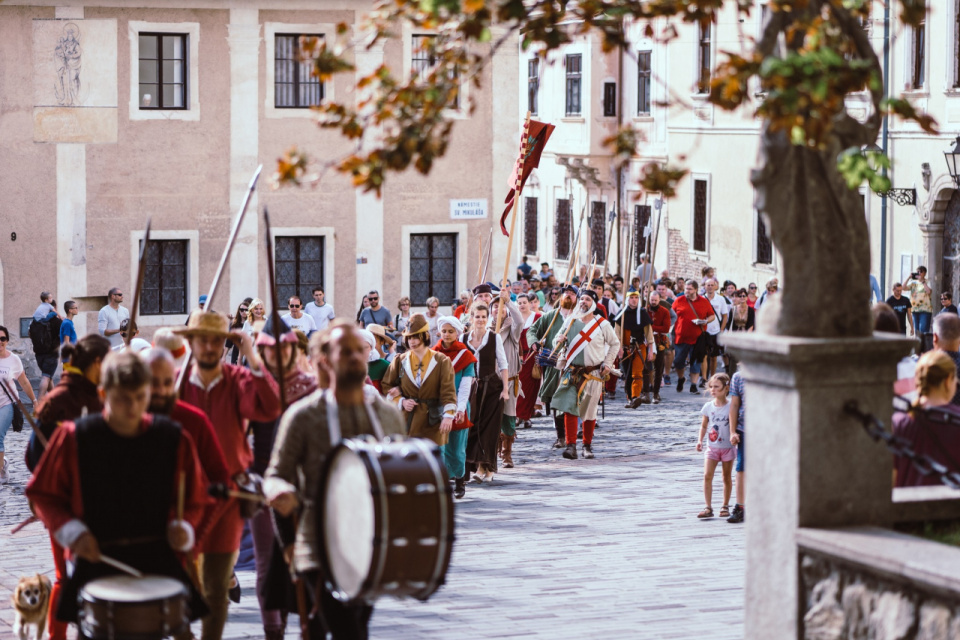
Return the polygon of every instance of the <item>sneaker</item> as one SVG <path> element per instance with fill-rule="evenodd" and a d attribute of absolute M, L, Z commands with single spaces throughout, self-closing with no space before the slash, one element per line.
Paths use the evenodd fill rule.
<path fill-rule="evenodd" d="M 734 506 L 732 513 L 726 522 L 733 523 L 740 523 L 744 522 L 745 518 L 745 511 L 743 506 L 738 504 Z"/>
<path fill-rule="evenodd" d="M 706 389 L 706 381 L 705 379 L 701 377 L 699 384 L 700 389 Z"/>
<path fill-rule="evenodd" d="M 692 383 L 690 387 L 690 393 L 694 394 L 698 394 L 699 392 L 697 385 Z"/>
<path fill-rule="evenodd" d="M 670 386 L 672 385 L 671 378 L 669 375 L 665 375 L 664 377 L 663 375 L 663 384 L 666 386 Z"/>
<path fill-rule="evenodd" d="M 678 380 L 677 387 L 676 389 L 678 393 L 683 391 L 683 389 L 685 382 L 685 378 L 681 376 Z"/>
<path fill-rule="evenodd" d="M 577 454 L 576 443 L 567 445 L 565 449 L 562 454 L 563 457 L 567 459 L 577 459 L 578 455 Z"/>
<path fill-rule="evenodd" d="M 595 457 L 592 451 L 592 444 L 583 444 L 583 458 L 588 459 L 592 459 Z"/>
<path fill-rule="evenodd" d="M 658 394 L 654 394 L 652 402 L 652 404 L 659 404 L 661 401 L 660 395 L 657 393 Z"/>

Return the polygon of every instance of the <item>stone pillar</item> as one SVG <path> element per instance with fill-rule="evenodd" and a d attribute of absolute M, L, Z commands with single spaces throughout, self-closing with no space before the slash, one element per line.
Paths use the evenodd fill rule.
<path fill-rule="evenodd" d="M 384 200 L 374 192 L 366 192 L 361 189 L 355 189 L 355 203 L 356 208 L 355 223 L 356 245 L 355 296 L 353 301 L 346 301 L 346 308 L 356 304 L 372 289 L 380 292 L 382 304 L 388 306 L 387 299 L 383 290 L 384 272 Z M 380 42 L 369 49 L 362 47 L 357 48 L 355 56 L 356 76 L 357 80 L 373 72 L 384 63 L 384 43 Z M 378 128 L 367 131 L 365 141 L 375 141 L 382 132 Z M 399 292 L 390 292 L 398 297 Z"/>
<path fill-rule="evenodd" d="M 932 299 L 934 314 L 939 308 L 939 295 L 943 288 L 943 240 L 945 225 L 941 223 L 922 224 L 918 225 L 922 235 L 925 259 L 924 265 L 928 268 L 928 282 L 932 290 Z"/>
<path fill-rule="evenodd" d="M 746 485 L 748 511 L 746 541 L 745 637 L 749 640 L 787 640 L 798 638 L 801 599 L 796 534 L 798 527 L 834 527 L 850 525 L 884 525 L 890 522 L 892 485 L 892 456 L 884 447 L 871 441 L 858 422 L 844 414 L 843 404 L 855 399 L 861 408 L 889 424 L 897 362 L 910 352 L 916 341 L 898 337 L 816 339 L 757 334 L 725 334 L 723 341 L 741 363 L 746 383 L 746 430 L 749 434 L 749 478 Z"/>
<path fill-rule="evenodd" d="M 260 31 L 258 9 L 230 9 L 230 22 L 228 26 L 228 41 L 230 54 L 230 227 L 241 205 L 250 181 L 259 162 L 259 61 Z M 231 312 L 245 296 L 263 297 L 259 293 L 259 217 L 257 193 L 253 193 L 245 219 L 239 231 L 229 265 L 229 296 L 221 288 L 213 305 L 222 312 Z M 268 311 L 274 303 L 267 301 Z M 258 189 L 265 178 L 262 174 Z M 205 292 L 205 284 L 200 287 Z"/>

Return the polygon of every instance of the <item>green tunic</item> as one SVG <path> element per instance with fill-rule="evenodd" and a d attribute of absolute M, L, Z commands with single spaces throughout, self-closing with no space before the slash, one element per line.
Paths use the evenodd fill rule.
<path fill-rule="evenodd" d="M 553 321 L 559 312 L 558 308 L 545 314 L 538 320 L 532 324 L 527 333 L 527 341 L 530 346 L 535 342 L 542 341 L 542 344 L 549 348 L 564 322 L 564 316 L 557 317 L 555 322 Z M 552 398 L 558 387 L 560 380 L 560 371 L 554 367 L 542 368 L 541 384 L 538 396 L 546 403 L 552 403 Z M 545 334 L 547 339 L 543 340 Z"/>

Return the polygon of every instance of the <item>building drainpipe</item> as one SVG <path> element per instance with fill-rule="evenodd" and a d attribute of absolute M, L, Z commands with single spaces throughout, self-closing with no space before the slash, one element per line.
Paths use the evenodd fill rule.
<path fill-rule="evenodd" d="M 622 258 L 622 245 L 621 241 L 622 229 L 622 211 L 624 182 L 624 166 L 617 168 L 616 218 L 614 222 L 617 226 L 616 240 L 617 246 L 617 273 L 623 273 Z M 618 130 L 622 127 L 623 119 L 623 112 L 625 107 L 623 75 L 624 61 L 624 51 L 622 45 L 618 50 L 618 69 L 619 103 L 617 113 L 617 126 Z M 624 23 L 621 17 L 620 22 L 621 36 L 625 33 Z"/>
<path fill-rule="evenodd" d="M 886 294 L 887 288 L 886 280 L 887 268 L 887 227 L 888 209 L 887 198 L 881 196 L 881 219 L 880 282 L 881 296 Z M 889 94 L 890 23 L 890 3 L 886 2 L 884 6 L 884 35 L 883 66 L 883 99 L 887 98 Z M 886 156 L 888 150 L 888 116 L 884 115 L 882 123 L 881 149 Z M 882 176 L 887 177 L 887 168 L 882 168 Z"/>

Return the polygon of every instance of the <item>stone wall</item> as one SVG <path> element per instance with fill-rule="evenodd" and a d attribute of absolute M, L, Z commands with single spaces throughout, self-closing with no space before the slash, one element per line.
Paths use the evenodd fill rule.
<path fill-rule="evenodd" d="M 702 270 L 708 264 L 698 258 L 692 257 L 689 244 L 680 231 L 667 228 L 669 254 L 667 267 L 672 278 L 681 277 L 685 279 L 695 278 L 699 283 L 702 279 Z"/>
<path fill-rule="evenodd" d="M 801 637 L 810 640 L 942 640 L 960 637 L 960 594 L 948 597 L 901 582 L 815 554 L 801 552 L 800 556 L 802 612 Z"/>

